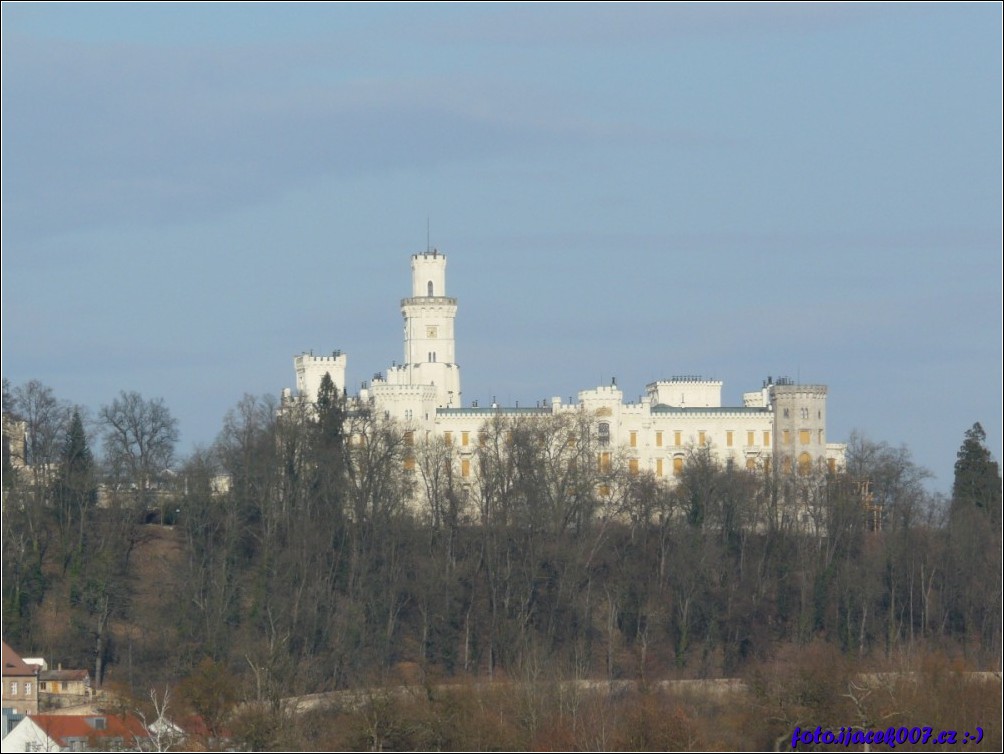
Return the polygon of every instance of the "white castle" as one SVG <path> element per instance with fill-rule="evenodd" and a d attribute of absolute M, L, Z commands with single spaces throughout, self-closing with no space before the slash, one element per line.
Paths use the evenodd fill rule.
<path fill-rule="evenodd" d="M 475 447 L 486 423 L 496 417 L 556 416 L 561 415 L 587 416 L 594 427 L 601 463 L 610 463 L 610 448 L 623 452 L 630 473 L 651 472 L 656 478 L 680 475 L 689 451 L 706 445 L 720 462 L 748 469 L 774 469 L 779 473 L 807 474 L 842 469 L 846 445 L 826 442 L 827 386 L 816 384 L 798 384 L 787 378 L 765 379 L 760 389 L 744 393 L 742 406 L 728 407 L 721 404 L 722 381 L 695 376 L 676 376 L 647 384 L 645 396 L 635 403 L 626 403 L 616 384 L 579 391 L 576 403 L 566 404 L 558 396 L 535 407 L 463 406 L 455 343 L 456 298 L 446 296 L 446 255 L 434 250 L 411 255 L 412 293 L 400 302 L 404 323 L 404 360 L 361 390 L 355 399 L 399 423 L 409 440 L 441 438 L 460 451 L 462 476 L 470 477 Z M 324 374 L 329 374 L 336 388 L 344 394 L 347 356 L 337 350 L 330 356 L 298 355 L 295 359 L 297 397 L 285 389 L 283 399 L 315 403 Z"/>

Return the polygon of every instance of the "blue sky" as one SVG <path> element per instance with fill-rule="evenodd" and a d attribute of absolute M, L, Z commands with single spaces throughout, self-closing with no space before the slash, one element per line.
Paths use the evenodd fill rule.
<path fill-rule="evenodd" d="M 526 403 L 616 380 L 631 399 L 653 379 L 696 372 L 722 379 L 729 404 L 773 374 L 830 385 L 829 439 L 844 440 L 852 430 L 910 449 L 944 492 L 965 430 L 980 420 L 996 458 L 1001 459 L 1002 42 L 1000 5 L 531 5 L 3 4 L 2 170 L 3 374 L 16 384 L 38 377 L 63 398 L 97 409 L 125 389 L 164 399 L 181 424 L 182 451 L 213 442 L 225 412 L 245 394 L 277 393 L 294 382 L 292 356 L 304 350 L 348 352 L 350 385 L 402 358 L 399 299 L 409 292 L 409 255 L 431 243 L 449 255 L 448 291 L 459 298 L 457 349 L 465 398 Z"/>

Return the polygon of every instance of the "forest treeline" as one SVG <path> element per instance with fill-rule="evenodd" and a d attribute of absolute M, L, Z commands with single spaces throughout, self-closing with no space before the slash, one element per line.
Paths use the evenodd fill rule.
<path fill-rule="evenodd" d="M 400 683 L 402 678 L 499 680 L 711 678 L 749 674 L 780 655 L 810 648 L 839 662 L 861 659 L 874 663 L 920 651 L 956 659 L 970 669 L 1001 669 L 1001 476 L 978 423 L 962 436 L 951 500 L 930 493 L 908 450 L 853 435 L 841 474 L 800 476 L 719 465 L 709 448 L 691 448 L 680 476 L 671 482 L 631 471 L 626 461 L 600 462 L 591 416 L 496 418 L 485 423 L 468 458 L 442 438 L 425 441 L 342 399 L 327 381 L 314 408 L 247 395 L 227 414 L 215 444 L 179 461 L 174 456 L 178 427 L 163 402 L 124 392 L 90 418 L 36 381 L 13 387 L 4 382 L 3 626 L 8 644 L 70 667 L 89 667 L 97 684 L 112 679 L 140 690 L 167 683 L 209 686 L 224 677 L 230 700 L 268 704 L 295 695 Z M 168 564 L 155 583 L 143 582 L 144 558 L 154 552 Z"/>

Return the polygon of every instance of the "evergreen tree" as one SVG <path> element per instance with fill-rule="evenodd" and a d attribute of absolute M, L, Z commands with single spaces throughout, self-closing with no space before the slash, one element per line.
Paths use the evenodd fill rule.
<path fill-rule="evenodd" d="M 340 451 L 343 441 L 343 433 L 345 418 L 344 402 L 332 380 L 330 373 L 325 373 L 320 384 L 316 405 L 317 417 L 318 439 L 320 447 L 327 451 Z"/>
<path fill-rule="evenodd" d="M 1002 506 L 1002 482 L 998 465 L 985 445 L 986 435 L 981 425 L 977 422 L 966 432 L 964 441 L 957 455 L 952 498 L 953 512 L 975 508 L 990 516 L 994 523 L 1000 523 Z"/>
<path fill-rule="evenodd" d="M 56 510 L 63 548 L 64 570 L 74 558 L 79 558 L 82 554 L 87 527 L 87 516 L 98 500 L 94 472 L 94 463 L 79 411 L 74 409 L 63 448 L 59 476 L 56 487 Z"/>

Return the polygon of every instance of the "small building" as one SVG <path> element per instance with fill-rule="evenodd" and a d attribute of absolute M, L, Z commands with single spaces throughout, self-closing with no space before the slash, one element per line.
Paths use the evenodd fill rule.
<path fill-rule="evenodd" d="M 5 711 L 9 711 L 13 714 L 36 714 L 38 710 L 38 676 L 39 668 L 28 664 L 10 647 L 2 641 L 2 660 L 3 664 L 2 681 L 2 706 Z"/>
<path fill-rule="evenodd" d="M 89 673 L 86 669 L 63 669 L 60 665 L 56 670 L 44 669 L 40 671 L 38 676 L 39 696 L 41 704 L 47 708 L 60 707 L 79 704 L 90 699 L 92 691 Z"/>

